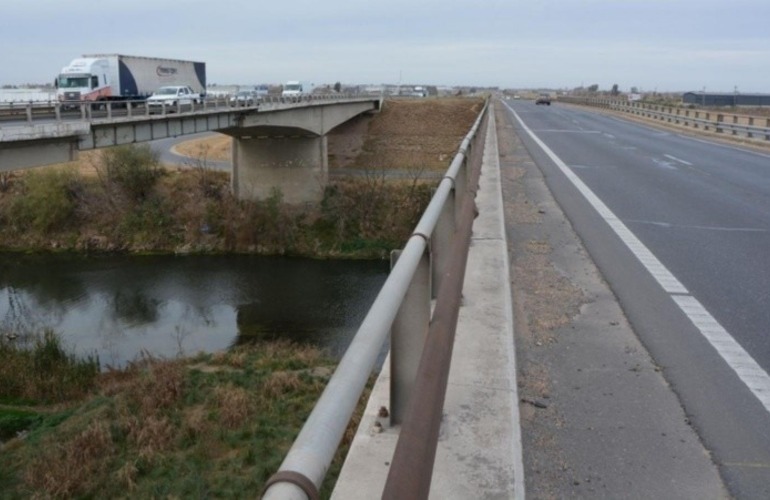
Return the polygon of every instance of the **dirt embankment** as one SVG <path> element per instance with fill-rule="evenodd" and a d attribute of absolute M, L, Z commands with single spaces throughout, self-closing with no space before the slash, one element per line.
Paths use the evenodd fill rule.
<path fill-rule="evenodd" d="M 328 134 L 329 169 L 364 169 L 371 170 L 390 169 L 409 170 L 416 169 L 441 171 L 447 168 L 460 143 L 469 130 L 483 106 L 483 99 L 458 97 L 433 99 L 391 99 L 385 101 L 382 111 L 376 114 L 361 115 L 339 126 Z M 203 139 L 184 142 L 175 148 L 178 153 L 195 158 L 205 157 L 210 160 L 227 161 L 231 160 L 231 138 L 223 134 Z"/>

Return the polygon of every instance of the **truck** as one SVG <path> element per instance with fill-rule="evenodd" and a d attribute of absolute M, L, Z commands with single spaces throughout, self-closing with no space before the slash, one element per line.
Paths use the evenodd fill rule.
<path fill-rule="evenodd" d="M 144 100 L 161 87 L 173 85 L 188 85 L 196 94 L 205 95 L 206 83 L 206 67 L 204 62 L 111 54 L 90 54 L 76 58 L 63 68 L 55 81 L 58 100 L 64 102 Z"/>
<path fill-rule="evenodd" d="M 312 94 L 313 90 L 313 84 L 294 80 L 286 82 L 283 86 L 282 97 L 292 100 L 301 100 L 304 95 Z"/>

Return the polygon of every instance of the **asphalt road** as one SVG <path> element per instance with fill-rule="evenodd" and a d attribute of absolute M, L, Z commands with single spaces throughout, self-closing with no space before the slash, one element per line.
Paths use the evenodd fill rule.
<path fill-rule="evenodd" d="M 198 166 L 199 160 L 178 154 L 174 150 L 175 146 L 184 142 L 193 140 L 197 140 L 212 136 L 214 132 L 202 132 L 202 133 L 186 135 L 151 141 L 148 143 L 151 149 L 158 154 L 161 163 L 169 165 L 175 165 L 192 168 Z M 231 162 L 206 159 L 204 164 L 208 169 L 230 171 L 231 169 Z"/>
<path fill-rule="evenodd" d="M 506 101 L 515 114 L 516 131 L 546 179 L 547 184 L 612 289 L 632 327 L 678 397 L 688 419 L 713 458 L 730 493 L 739 498 L 770 498 L 770 349 L 770 265 L 770 155 L 719 144 L 631 122 L 609 115 L 561 105 L 536 106 L 530 101 Z"/>

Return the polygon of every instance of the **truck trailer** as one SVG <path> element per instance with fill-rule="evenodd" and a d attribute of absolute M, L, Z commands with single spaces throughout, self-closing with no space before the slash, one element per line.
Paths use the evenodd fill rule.
<path fill-rule="evenodd" d="M 188 85 L 194 92 L 204 95 L 206 88 L 206 74 L 205 63 L 180 60 L 110 54 L 90 54 L 74 59 L 71 63 L 63 68 L 55 80 L 58 101 L 101 101 L 144 100 L 160 87 L 174 85 Z"/>

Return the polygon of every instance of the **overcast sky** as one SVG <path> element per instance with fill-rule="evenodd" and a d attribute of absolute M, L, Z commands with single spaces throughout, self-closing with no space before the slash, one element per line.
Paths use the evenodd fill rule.
<path fill-rule="evenodd" d="M 80 55 L 90 53 L 113 53 L 205 61 L 209 83 L 228 84 L 277 83 L 295 79 L 319 83 L 395 83 L 414 84 L 568 88 L 597 83 L 604 90 L 617 83 L 622 91 L 634 86 L 646 91 L 687 90 L 770 92 L 770 0 L 388 0 L 384 1 L 322 0 L 263 1 L 259 0 L 129 0 L 0 0 L 0 85 L 52 81 L 61 68 Z"/>

